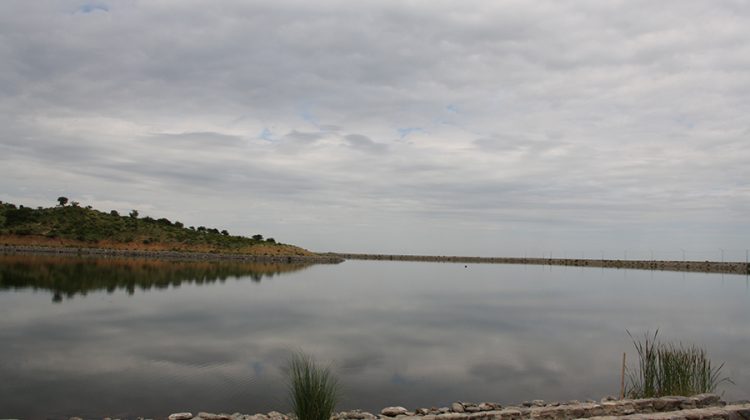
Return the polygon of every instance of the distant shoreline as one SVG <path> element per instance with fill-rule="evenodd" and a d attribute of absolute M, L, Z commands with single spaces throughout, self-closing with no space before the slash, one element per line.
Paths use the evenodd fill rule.
<path fill-rule="evenodd" d="M 539 258 L 495 257 L 440 256 L 414 255 L 365 254 L 351 253 L 326 253 L 322 254 L 349 260 L 408 261 L 490 264 L 509 264 L 542 265 L 593 267 L 669 271 L 718 273 L 746 275 L 750 274 L 750 264 L 743 262 L 686 261 L 632 260 L 590 259 Z"/>
<path fill-rule="evenodd" d="M 116 257 L 121 257 L 197 261 L 224 261 L 278 263 L 303 263 L 336 264 L 343 262 L 342 258 L 331 255 L 259 255 L 224 253 L 213 253 L 178 251 L 146 250 L 118 249 L 86 247 L 64 247 L 42 246 L 10 245 L 0 245 L 0 254 L 6 255 L 11 254 L 27 254 L 73 256 Z"/>
<path fill-rule="evenodd" d="M 498 257 L 442 256 L 384 254 L 337 253 L 331 252 L 312 255 L 254 255 L 248 254 L 150 250 L 117 249 L 88 247 L 64 247 L 21 245 L 0 245 L 0 254 L 30 254 L 111 257 L 134 257 L 160 259 L 205 261 L 207 260 L 253 262 L 338 264 L 346 260 L 401 261 L 477 264 L 503 264 L 546 265 L 670 271 L 716 273 L 744 275 L 750 275 L 750 264 L 742 262 L 638 260 L 588 259 Z"/>

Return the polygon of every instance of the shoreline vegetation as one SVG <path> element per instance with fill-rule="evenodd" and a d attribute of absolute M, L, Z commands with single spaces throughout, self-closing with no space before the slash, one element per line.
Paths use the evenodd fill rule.
<path fill-rule="evenodd" d="M 226 230 L 201 226 L 185 227 L 183 223 L 162 218 L 141 217 L 136 209 L 125 215 L 120 215 L 117 211 L 103 212 L 80 204 L 65 197 L 57 197 L 57 206 L 32 208 L 0 201 L 0 253 L 40 253 L 45 254 L 132 257 L 195 260 L 236 260 L 254 262 L 284 262 L 337 263 L 347 260 L 367 260 L 505 264 L 548 265 L 717 273 L 750 275 L 750 264 L 743 262 L 593 259 L 446 256 L 370 254 L 350 253 L 316 253 L 293 245 L 283 244 L 259 234 L 248 237 L 232 235 Z"/>
<path fill-rule="evenodd" d="M 724 382 L 732 383 L 731 379 L 719 377 L 722 366 L 712 368 L 704 349 L 694 346 L 689 347 L 656 341 L 658 331 L 651 336 L 646 332 L 645 343 L 634 339 L 634 344 L 640 357 L 639 372 L 632 372 L 630 392 L 621 391 L 620 400 L 613 396 L 603 397 L 599 403 L 593 400 L 548 403 L 542 400 L 526 401 L 517 405 L 506 406 L 491 402 L 474 403 L 468 402 L 455 402 L 445 407 L 418 408 L 413 411 L 401 406 L 386 407 L 376 414 L 357 409 L 348 411 L 334 412 L 342 392 L 338 379 L 329 367 L 321 366 L 310 356 L 301 351 L 292 354 L 286 369 L 289 401 L 293 412 L 285 414 L 274 411 L 267 414 L 244 415 L 239 413 L 225 414 L 199 413 L 196 417 L 189 412 L 175 413 L 169 416 L 170 420 L 519 420 L 620 419 L 656 420 L 703 419 L 750 420 L 750 400 L 728 403 L 715 393 L 717 386 Z M 658 374 L 653 373 L 655 363 Z"/>
<path fill-rule="evenodd" d="M 137 209 L 121 216 L 115 209 L 108 212 L 100 211 L 60 196 L 56 206 L 35 208 L 0 202 L 0 244 L 9 247 L 47 247 L 89 249 L 102 249 L 148 253 L 155 252 L 213 254 L 233 254 L 263 256 L 316 256 L 312 252 L 296 246 L 277 242 L 274 238 L 265 238 L 260 233 L 248 237 L 230 234 L 226 229 L 221 230 L 204 226 L 185 226 L 182 222 L 140 215 Z"/>
<path fill-rule="evenodd" d="M 723 363 L 716 365 L 709 359 L 706 349 L 693 345 L 688 345 L 681 342 L 663 342 L 658 339 L 658 328 L 653 335 L 646 331 L 642 339 L 635 339 L 630 332 L 626 330 L 631 339 L 636 350 L 638 363 L 636 369 L 625 368 L 628 373 L 630 385 L 621 392 L 631 398 L 648 398 L 675 395 L 692 395 L 708 393 L 714 393 L 719 385 L 723 383 L 735 384 L 730 378 L 722 375 Z"/>
<path fill-rule="evenodd" d="M 104 258 L 136 258 L 158 260 L 191 261 L 228 261 L 248 263 L 314 264 L 338 264 L 345 260 L 336 256 L 310 253 L 306 255 L 282 254 L 255 254 L 178 251 L 130 249 L 100 248 L 91 246 L 87 247 L 79 247 L 44 245 L 15 245 L 1 244 L 4 238 L 0 236 L 0 255 L 44 255 L 67 256 L 80 256 Z"/>

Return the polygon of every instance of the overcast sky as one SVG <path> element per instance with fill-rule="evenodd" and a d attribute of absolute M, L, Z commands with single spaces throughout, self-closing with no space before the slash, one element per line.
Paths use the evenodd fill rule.
<path fill-rule="evenodd" d="M 744 260 L 750 233 L 750 2 L 737 1 L 405 1 L 18 1 L 0 1 L 0 200 L 29 205 L 53 205 L 60 194 L 102 210 L 116 209 L 229 230 L 233 234 L 261 234 L 318 251 L 490 255 L 611 256 L 681 258 L 681 248 L 694 258 L 719 258 L 721 247 L 731 258 Z"/>

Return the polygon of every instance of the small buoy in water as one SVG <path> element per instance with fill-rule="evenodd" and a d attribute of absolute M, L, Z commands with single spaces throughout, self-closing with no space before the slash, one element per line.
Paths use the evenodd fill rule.
<path fill-rule="evenodd" d="M 465 269 L 466 268 L 469 266 L 465 265 Z"/>

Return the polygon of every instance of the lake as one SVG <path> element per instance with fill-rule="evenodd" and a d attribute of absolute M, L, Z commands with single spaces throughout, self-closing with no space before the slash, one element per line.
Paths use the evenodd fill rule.
<path fill-rule="evenodd" d="M 627 330 L 637 337 L 658 328 L 663 339 L 705 346 L 714 362 L 726 362 L 723 372 L 736 383 L 721 386 L 725 400 L 750 399 L 750 287 L 747 276 L 549 266 L 367 261 L 349 261 L 336 265 L 276 265 L 35 256 L 1 256 L 0 269 L 0 417 L 36 418 L 165 416 L 177 411 L 244 412 L 288 411 L 282 367 L 292 351 L 301 350 L 332 366 L 343 386 L 344 398 L 338 409 L 362 408 L 373 412 L 392 404 L 411 408 L 449 405 L 453 401 L 516 403 L 530 399 L 559 400 L 598 398 L 619 393 L 622 352 L 632 361 L 635 354 Z"/>

